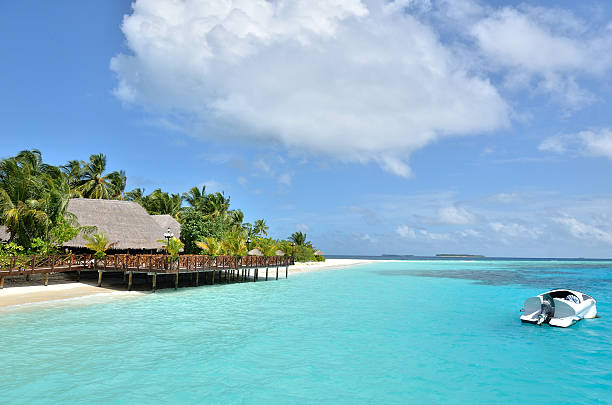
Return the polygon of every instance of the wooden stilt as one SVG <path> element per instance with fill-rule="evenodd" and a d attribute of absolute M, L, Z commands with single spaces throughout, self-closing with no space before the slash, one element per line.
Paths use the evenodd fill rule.
<path fill-rule="evenodd" d="M 50 273 L 45 273 L 44 276 L 44 285 L 47 286 L 48 286 L 49 274 Z"/>
<path fill-rule="evenodd" d="M 288 278 L 288 266 L 286 266 L 286 278 Z"/>
<path fill-rule="evenodd" d="M 253 280 L 255 283 L 258 279 L 258 269 L 256 269 L 258 268 L 254 269 L 254 273 Z"/>
<path fill-rule="evenodd" d="M 157 285 L 156 281 L 157 273 L 154 273 L 152 277 L 152 291 L 155 292 L 156 290 L 156 283 Z"/>
<path fill-rule="evenodd" d="M 127 271 L 126 273 L 124 270 L 123 275 L 123 282 L 127 281 L 126 280 Z"/>
<path fill-rule="evenodd" d="M 5 276 L 0 276 L 0 289 L 3 289 L 4 287 Z"/>
<path fill-rule="evenodd" d="M 103 271 L 99 270 L 98 284 L 96 285 L 101 288 L 102 280 Z"/>
<path fill-rule="evenodd" d="M 79 282 L 80 280 L 81 270 L 77 270 L 77 280 L 75 281 Z"/>
<path fill-rule="evenodd" d="M 279 278 L 279 267 L 276 267 L 276 280 L 280 279 Z"/>
<path fill-rule="evenodd" d="M 266 269 L 266 273 L 265 280 L 268 281 L 268 270 L 269 270 L 267 266 Z"/>
<path fill-rule="evenodd" d="M 213 284 L 214 286 L 215 280 L 215 274 L 216 270 L 214 269 L 213 268 L 212 275 L 212 279 L 211 284 Z"/>
<path fill-rule="evenodd" d="M 175 278 L 175 287 L 174 285 L 175 291 L 178 287 L 179 279 L 179 274 L 177 271 Z"/>
<path fill-rule="evenodd" d="M 133 276 L 133 272 L 130 271 L 128 277 L 128 291 L 130 291 L 132 290 Z"/>
<path fill-rule="evenodd" d="M 196 272 L 195 281 L 195 286 L 198 286 L 199 284 L 199 272 Z"/>

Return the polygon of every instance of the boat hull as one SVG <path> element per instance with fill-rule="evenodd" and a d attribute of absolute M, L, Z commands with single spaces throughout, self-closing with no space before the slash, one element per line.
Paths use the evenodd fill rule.
<path fill-rule="evenodd" d="M 572 290 L 552 290 L 537 296 L 528 298 L 524 303 L 523 314 L 520 318 L 522 322 L 538 324 L 547 323 L 551 326 L 565 328 L 573 325 L 583 319 L 595 318 L 597 316 L 596 301 L 594 298 L 582 293 Z M 552 307 L 552 313 L 547 318 L 543 312 L 547 300 Z"/>

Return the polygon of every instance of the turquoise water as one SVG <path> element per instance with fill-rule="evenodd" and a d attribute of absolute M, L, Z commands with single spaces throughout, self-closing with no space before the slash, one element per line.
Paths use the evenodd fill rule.
<path fill-rule="evenodd" d="M 106 404 L 245 403 L 252 404 L 469 403 L 612 403 L 612 262 L 492 261 L 409 261 L 397 263 L 380 263 L 340 270 L 290 276 L 288 280 L 167 290 L 136 298 L 84 306 L 66 306 L 24 311 L 0 311 L 3 350 L 0 367 L 0 404 Z M 595 296 L 602 319 L 584 320 L 567 329 L 520 324 L 519 311 L 525 298 L 553 287 L 572 287 Z"/>

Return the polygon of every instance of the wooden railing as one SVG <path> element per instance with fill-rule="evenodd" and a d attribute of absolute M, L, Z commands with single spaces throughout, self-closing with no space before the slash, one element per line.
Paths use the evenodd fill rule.
<path fill-rule="evenodd" d="M 162 255 L 134 255 L 122 254 L 108 255 L 103 259 L 95 259 L 92 254 L 62 254 L 60 255 L 43 255 L 4 257 L 0 257 L 0 275 L 5 276 L 24 274 L 59 272 L 78 270 L 124 271 L 173 273 L 174 272 L 188 272 L 227 269 L 282 267 L 293 264 L 293 258 L 276 256 L 270 257 L 248 256 L 236 257 L 230 256 L 181 255 L 175 260 L 169 260 L 168 256 Z"/>

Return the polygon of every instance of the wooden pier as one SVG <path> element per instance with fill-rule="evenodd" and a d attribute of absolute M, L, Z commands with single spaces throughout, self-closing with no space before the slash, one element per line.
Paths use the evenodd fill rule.
<path fill-rule="evenodd" d="M 4 287 L 5 277 L 39 274 L 43 274 L 45 287 L 48 283 L 50 273 L 76 272 L 78 282 L 81 272 L 98 272 L 98 286 L 102 286 L 104 272 L 122 272 L 126 281 L 128 291 L 132 289 L 135 274 L 151 276 L 151 285 L 152 291 L 156 290 L 158 285 L 157 280 L 158 275 L 162 275 L 174 277 L 174 289 L 178 288 L 180 275 L 189 274 L 190 285 L 200 285 L 200 279 L 213 285 L 217 281 L 232 282 L 259 281 L 259 269 L 265 269 L 265 278 L 267 282 L 270 270 L 275 271 L 274 278 L 278 280 L 280 271 L 284 270 L 284 277 L 288 278 L 288 266 L 294 263 L 293 258 L 276 256 L 271 257 L 249 256 L 236 257 L 228 256 L 180 255 L 178 259 L 171 259 L 165 255 L 136 255 L 124 254 L 108 255 L 103 259 L 96 259 L 90 254 L 67 254 L 63 255 L 33 256 L 20 256 L 5 258 L 0 258 L 0 290 Z"/>

